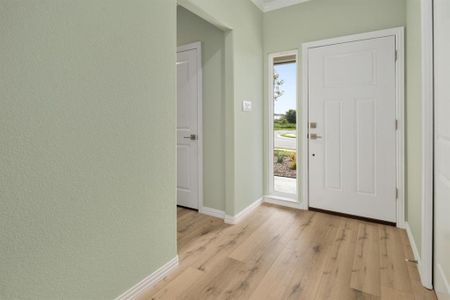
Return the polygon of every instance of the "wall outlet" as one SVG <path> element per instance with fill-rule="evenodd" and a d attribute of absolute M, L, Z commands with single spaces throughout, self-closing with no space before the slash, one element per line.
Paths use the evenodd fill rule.
<path fill-rule="evenodd" d="M 242 104 L 242 111 L 244 112 L 248 112 L 252 111 L 252 101 L 243 101 Z"/>

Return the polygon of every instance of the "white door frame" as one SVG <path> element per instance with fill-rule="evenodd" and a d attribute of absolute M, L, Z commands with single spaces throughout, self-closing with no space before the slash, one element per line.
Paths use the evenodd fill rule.
<path fill-rule="evenodd" d="M 198 145 L 197 149 L 198 183 L 198 210 L 200 211 L 203 207 L 203 117 L 202 113 L 203 111 L 202 107 L 203 99 L 203 87 L 202 64 L 202 60 L 201 41 L 191 43 L 177 47 L 177 53 L 192 50 L 197 50 L 197 71 L 198 81 L 197 89 L 198 101 L 197 106 L 198 110 L 197 115 L 197 141 Z"/>
<path fill-rule="evenodd" d="M 274 197 L 282 201 L 298 201 L 299 174 L 297 172 L 296 185 L 296 195 L 288 194 L 274 191 L 273 156 L 274 145 L 273 130 L 273 126 L 274 122 L 273 117 L 273 72 L 273 64 L 274 58 L 282 56 L 288 56 L 295 55 L 297 67 L 296 74 L 296 80 L 297 84 L 296 89 L 297 90 L 296 97 L 296 109 L 297 121 L 299 116 L 298 109 L 299 108 L 298 101 L 299 96 L 298 83 L 298 67 L 299 63 L 298 58 L 298 50 L 290 50 L 288 51 L 278 52 L 269 54 L 268 61 L 268 103 L 267 108 L 268 130 L 266 146 L 267 159 L 268 163 L 267 189 L 268 194 L 267 197 Z M 296 159 L 297 166 L 299 166 L 298 143 L 300 131 L 299 128 L 299 121 L 298 120 L 296 126 L 297 144 L 297 161 Z"/>
<path fill-rule="evenodd" d="M 402 27 L 395 28 L 359 34 L 352 35 L 306 43 L 302 44 L 302 111 L 301 158 L 302 182 L 301 186 L 302 194 L 302 200 L 307 208 L 309 205 L 309 165 L 308 161 L 309 155 L 308 150 L 309 138 L 308 140 L 309 118 L 309 95 L 308 84 L 309 80 L 308 76 L 309 72 L 308 65 L 308 53 L 310 49 L 344 43 L 385 37 L 394 36 L 396 41 L 396 116 L 398 124 L 398 128 L 396 138 L 396 150 L 397 172 L 396 176 L 398 192 L 397 207 L 397 227 L 401 228 L 405 228 L 404 195 L 404 174 L 405 170 L 404 163 L 404 109 L 405 105 L 404 92 L 404 28 Z"/>
<path fill-rule="evenodd" d="M 433 0 L 421 0 L 421 9 L 422 63 L 422 206 L 421 224 L 422 236 L 422 240 L 418 242 L 421 248 L 421 257 L 417 257 L 419 264 L 419 271 L 422 283 L 426 288 L 433 289 L 433 222 L 434 172 L 434 74 L 433 23 Z"/>

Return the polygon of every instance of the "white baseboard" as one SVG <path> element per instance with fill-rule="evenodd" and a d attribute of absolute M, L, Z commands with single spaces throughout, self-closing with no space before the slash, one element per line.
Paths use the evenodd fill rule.
<path fill-rule="evenodd" d="M 116 298 L 115 300 L 131 300 L 137 297 L 146 290 L 150 288 L 157 283 L 166 276 L 173 270 L 178 266 L 178 255 L 172 259 L 157 270 L 142 280 L 134 286 Z"/>
<path fill-rule="evenodd" d="M 435 288 L 436 293 L 439 300 L 450 300 L 450 284 L 440 264 L 437 264 Z"/>
<path fill-rule="evenodd" d="M 226 215 L 225 216 L 224 222 L 228 224 L 236 224 L 238 223 L 247 216 L 254 210 L 263 203 L 263 197 L 261 197 L 261 198 L 257 200 L 244 209 L 242 211 L 235 215 L 234 216 Z"/>
<path fill-rule="evenodd" d="M 296 201 L 290 200 L 282 197 L 274 196 L 265 196 L 264 198 L 264 202 L 281 206 L 292 208 L 303 210 L 307 210 L 307 208 L 305 204 L 304 203 L 300 203 Z"/>
<path fill-rule="evenodd" d="M 414 258 L 417 262 L 417 266 L 421 281 L 423 285 L 424 280 L 422 279 L 423 275 L 422 268 L 422 264 L 417 245 L 414 239 L 414 237 L 412 233 L 411 228 L 408 222 L 405 222 L 404 225 L 411 247 L 413 252 Z"/>
<path fill-rule="evenodd" d="M 435 265 L 437 269 L 436 276 L 436 281 L 435 286 L 437 295 L 439 300 L 450 300 L 450 284 L 447 279 L 445 274 L 440 264 Z"/>
<path fill-rule="evenodd" d="M 225 212 L 220 210 L 215 209 L 207 207 L 202 207 L 199 209 L 199 213 L 207 215 L 218 218 L 223 219 L 225 218 Z"/>
<path fill-rule="evenodd" d="M 396 222 L 396 224 L 397 228 L 406 230 L 406 226 L 407 222 L 403 220 L 400 220 Z"/>

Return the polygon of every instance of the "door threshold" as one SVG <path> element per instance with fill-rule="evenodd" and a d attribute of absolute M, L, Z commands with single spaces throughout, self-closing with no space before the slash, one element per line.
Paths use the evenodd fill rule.
<path fill-rule="evenodd" d="M 284 195 L 280 195 L 272 194 L 270 195 L 266 195 L 265 198 L 267 198 L 275 200 L 288 202 L 293 203 L 298 203 L 298 202 L 295 195 L 293 195 L 293 197 L 286 196 Z"/>
<path fill-rule="evenodd" d="M 397 226 L 395 222 L 392 222 L 381 220 L 365 217 L 348 214 L 332 211 L 309 207 L 310 212 L 311 211 L 328 214 L 343 217 L 354 219 L 367 222 L 375 223 L 383 225 L 391 226 L 395 227 Z"/>

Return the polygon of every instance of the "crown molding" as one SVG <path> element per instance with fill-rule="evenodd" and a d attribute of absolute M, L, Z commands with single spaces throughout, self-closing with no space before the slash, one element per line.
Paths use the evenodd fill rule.
<path fill-rule="evenodd" d="M 264 12 L 264 0 L 249 0 L 253 3 L 262 11 Z"/>
<path fill-rule="evenodd" d="M 264 12 L 267 12 L 275 10 L 294 5 L 309 1 L 311 0 L 275 0 L 268 2 L 264 0 L 249 0 L 251 1 L 259 8 Z"/>

